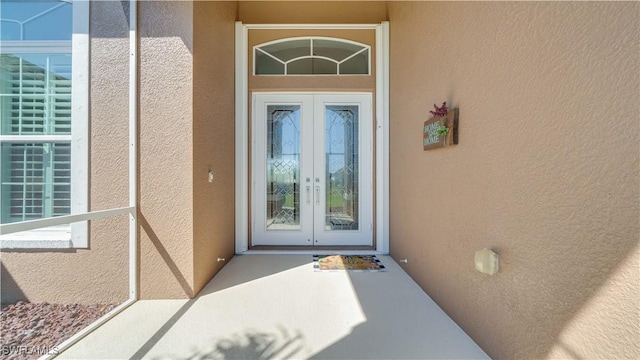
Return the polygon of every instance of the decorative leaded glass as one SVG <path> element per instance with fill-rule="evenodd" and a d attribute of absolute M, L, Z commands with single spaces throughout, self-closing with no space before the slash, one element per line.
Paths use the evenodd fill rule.
<path fill-rule="evenodd" d="M 353 105 L 345 106 L 331 105 L 325 107 L 325 132 L 326 180 L 326 209 L 325 216 L 327 229 L 336 230 L 358 230 L 359 204 L 358 182 L 359 178 L 358 107 Z"/>
<path fill-rule="evenodd" d="M 299 105 L 268 105 L 267 110 L 267 190 L 267 230 L 300 230 L 300 193 L 299 189 L 300 169 L 300 136 L 301 122 Z"/>

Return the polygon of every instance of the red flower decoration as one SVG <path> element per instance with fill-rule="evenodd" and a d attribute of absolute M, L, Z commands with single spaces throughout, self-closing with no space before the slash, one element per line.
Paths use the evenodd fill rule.
<path fill-rule="evenodd" d="M 441 107 L 438 107 L 438 106 L 434 104 L 435 111 L 429 111 L 430 113 L 434 115 L 434 117 L 445 117 L 448 111 L 448 108 L 446 104 L 446 100 L 445 102 L 443 102 Z"/>

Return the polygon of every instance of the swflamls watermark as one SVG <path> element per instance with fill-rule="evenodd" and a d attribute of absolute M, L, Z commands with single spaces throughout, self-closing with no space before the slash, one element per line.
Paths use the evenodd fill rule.
<path fill-rule="evenodd" d="M 49 354 L 52 355 L 58 355 L 59 351 L 58 347 L 53 346 L 42 346 L 34 345 L 36 346 L 16 345 L 0 345 L 0 356 L 19 355 L 38 355 L 40 356 Z"/>

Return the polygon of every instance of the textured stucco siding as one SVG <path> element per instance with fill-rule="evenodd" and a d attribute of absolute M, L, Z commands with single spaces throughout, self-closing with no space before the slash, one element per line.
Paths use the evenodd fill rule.
<path fill-rule="evenodd" d="M 405 269 L 492 358 L 525 359 L 542 358 L 625 359 L 640 358 L 639 213 L 640 166 L 639 79 L 639 3 L 528 3 L 388 2 L 391 27 L 391 108 L 390 177 L 391 255 L 396 259 L 408 259 Z M 422 126 L 434 104 L 443 101 L 460 108 L 460 144 L 451 148 L 422 151 Z M 474 271 L 474 251 L 490 247 L 500 255 L 501 272 L 491 277 Z"/>
<path fill-rule="evenodd" d="M 66 303 L 119 303 L 128 298 L 128 259 L 128 214 L 91 222 L 89 249 L 47 250 L 22 250 L 2 251 L 2 267 L 1 291 L 3 303 L 24 300 L 35 302 Z M 128 83 L 129 79 L 128 58 L 129 49 L 127 11 L 120 2 L 92 2 L 90 23 L 91 51 L 90 162 L 90 210 L 99 210 L 127 206 L 128 192 Z"/>
<path fill-rule="evenodd" d="M 139 2 L 139 184 L 139 262 L 140 298 L 181 298 L 194 296 L 226 262 L 216 262 L 217 257 L 230 259 L 234 252 L 234 38 L 234 27 L 237 11 L 236 2 L 176 2 Z M 22 300 L 73 303 L 120 302 L 129 297 L 128 215 L 91 222 L 90 249 L 51 251 L 2 251 L 2 302 Z M 128 205 L 128 106 L 129 68 L 128 5 L 120 2 L 93 2 L 91 6 L 91 163 L 90 167 L 91 211 Z M 215 183 L 206 182 L 209 168 L 215 172 Z M 193 33 L 196 26 L 199 30 L 196 47 Z M 198 60 L 193 59 L 197 50 Z"/>
<path fill-rule="evenodd" d="M 140 298 L 184 298 L 193 296 L 193 181 L 192 177 L 193 155 L 193 4 L 189 2 L 140 2 L 139 14 L 140 38 L 140 147 L 139 180 L 140 206 L 139 210 L 140 230 Z"/>
<path fill-rule="evenodd" d="M 382 1 L 238 1 L 239 19 L 248 24 L 321 24 L 325 23 L 332 24 L 348 24 L 352 23 L 367 24 L 379 23 L 382 19 L 386 19 L 386 2 Z"/>
<path fill-rule="evenodd" d="M 235 90 L 235 23 L 238 5 L 234 2 L 194 2 L 194 58 L 193 141 L 194 145 L 193 184 L 194 260 L 194 285 L 197 294 L 211 278 L 235 253 Z M 214 182 L 208 183 L 208 173 L 213 170 Z M 218 262 L 218 257 L 226 260 Z"/>

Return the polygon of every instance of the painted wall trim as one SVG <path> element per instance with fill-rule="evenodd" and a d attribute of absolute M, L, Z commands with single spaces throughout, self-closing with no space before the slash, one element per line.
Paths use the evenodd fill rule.
<path fill-rule="evenodd" d="M 379 24 L 244 24 L 245 29 L 276 29 L 280 30 L 295 29 L 329 29 L 333 30 L 350 29 L 376 29 Z"/>
<path fill-rule="evenodd" d="M 309 250 L 249 250 L 241 254 L 245 255 L 315 255 L 324 251 L 315 250 L 311 249 Z M 332 250 L 329 252 L 333 255 L 388 255 L 374 250 Z"/>
<path fill-rule="evenodd" d="M 236 152 L 235 156 L 236 172 L 236 229 L 235 240 L 236 254 L 242 254 L 248 250 L 249 240 L 249 222 L 248 218 L 249 210 L 248 194 L 249 188 L 248 147 L 248 29 L 376 29 L 376 135 L 377 143 L 383 145 L 377 147 L 376 152 L 376 209 L 376 251 L 382 254 L 389 254 L 389 133 L 389 22 L 385 21 L 379 24 L 247 24 L 237 21 L 235 34 L 236 40 L 236 58 L 235 81 L 236 95 L 235 99 L 236 113 L 235 117 L 236 127 Z"/>
<path fill-rule="evenodd" d="M 248 87 L 248 76 L 247 72 L 248 60 L 248 54 L 246 50 L 248 45 L 248 31 L 246 26 L 243 26 L 242 22 L 237 21 L 235 27 L 235 88 L 236 90 L 235 97 L 235 188 L 236 186 L 235 197 L 236 218 L 235 225 L 235 248 L 237 255 L 248 250 L 249 222 L 248 218 L 249 210 L 248 197 L 249 185 L 248 162 Z"/>

